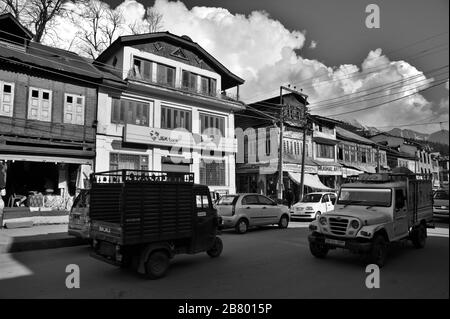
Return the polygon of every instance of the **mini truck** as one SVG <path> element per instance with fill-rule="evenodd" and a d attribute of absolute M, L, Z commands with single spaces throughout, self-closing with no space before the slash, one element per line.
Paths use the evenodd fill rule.
<path fill-rule="evenodd" d="M 194 184 L 194 173 L 161 172 L 134 170 L 119 170 L 91 174 L 90 207 L 91 226 L 88 234 L 93 242 L 92 257 L 120 267 L 131 267 L 139 273 L 150 279 L 156 279 L 164 276 L 169 266 L 171 258 L 180 253 L 193 254 L 206 251 L 210 257 L 218 257 L 224 248 L 221 239 L 217 236 L 220 219 L 212 204 L 208 186 Z"/>
<path fill-rule="evenodd" d="M 432 210 L 432 184 L 429 175 L 403 174 L 382 174 L 361 174 L 356 181 L 341 185 L 334 211 L 323 214 L 309 225 L 310 235 L 308 236 L 310 251 L 314 257 L 325 258 L 330 249 L 341 248 L 347 249 L 353 252 L 365 254 L 369 263 L 376 264 L 381 268 L 385 263 L 390 243 L 406 239 L 410 239 L 416 248 L 424 248 L 427 235 L 427 228 L 434 228 L 430 223 L 433 217 Z"/>

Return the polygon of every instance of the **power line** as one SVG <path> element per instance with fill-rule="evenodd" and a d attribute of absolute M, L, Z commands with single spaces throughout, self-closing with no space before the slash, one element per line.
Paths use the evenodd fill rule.
<path fill-rule="evenodd" d="M 448 68 L 449 65 L 445 65 L 445 66 L 432 69 L 432 70 L 422 72 L 422 73 L 412 76 L 398 80 L 390 82 L 385 83 L 381 85 L 372 87 L 362 90 L 360 90 L 356 92 L 350 93 L 333 98 L 325 99 L 314 102 L 313 101 L 314 106 L 320 105 L 324 102 L 325 102 L 342 99 L 343 97 L 355 95 L 374 90 L 375 89 L 383 87 L 389 87 L 398 83 L 402 83 L 403 82 L 412 80 L 412 79 L 424 76 L 424 74 L 429 74 L 433 73 L 442 69 Z M 345 99 L 347 100 L 351 100 L 354 98 L 348 98 L 350 99 Z"/>
<path fill-rule="evenodd" d="M 404 90 L 396 92 L 386 92 L 387 94 L 376 96 L 372 98 L 361 99 L 363 96 L 355 98 L 357 100 L 353 100 L 350 102 L 345 101 L 341 102 L 337 102 L 333 104 L 329 104 L 315 109 L 311 109 L 314 111 L 326 109 L 337 108 L 357 103 L 362 103 L 368 101 L 379 99 L 380 99 L 387 96 L 394 95 L 410 91 L 426 85 L 428 85 L 428 83 L 427 83 L 411 88 L 407 88 Z M 411 85 L 414 83 L 422 82 L 424 81 L 428 81 L 433 82 L 428 79 L 422 79 L 422 80 L 414 82 L 407 85 Z M 382 90 L 368 94 L 364 95 L 367 96 L 376 93 L 384 91 L 385 90 Z M 448 75 L 448 71 L 447 74 L 445 79 L 447 79 Z M 440 75 L 445 74 L 444 72 Z M 442 80 L 444 79 L 439 79 Z M 395 88 L 390 88 L 393 89 Z"/>
<path fill-rule="evenodd" d="M 448 32 L 443 32 L 426 38 L 405 46 L 385 53 L 381 56 L 370 58 L 363 61 L 366 62 L 378 59 L 382 57 L 397 51 L 399 51 L 425 41 L 441 36 L 445 34 L 448 34 Z M 296 84 L 296 85 L 301 84 L 307 81 L 322 77 L 328 75 L 328 73 L 324 73 L 326 74 L 318 75 L 314 76 L 300 81 L 299 82 L 291 83 L 291 85 Z M 262 93 L 262 94 L 253 95 L 247 99 L 252 99 L 259 96 L 266 95 Z M 421 55 L 425 52 L 431 50 L 429 49 L 415 54 L 419 54 Z M 439 47 L 443 45 L 445 45 L 448 43 L 445 43 L 438 46 Z M 274 90 L 269 93 L 276 92 L 278 91 Z M 358 73 L 361 71 L 355 71 L 357 72 L 352 72 L 354 73 Z M 312 86 L 308 86 L 306 87 L 310 87 Z"/>
<path fill-rule="evenodd" d="M 383 128 L 400 127 L 417 126 L 426 125 L 437 124 L 446 123 L 450 121 L 448 120 L 444 121 L 429 122 L 421 123 L 417 123 L 417 121 L 412 123 L 406 124 L 397 125 L 383 126 L 377 126 L 377 128 Z M 418 124 L 415 124 L 416 123 Z"/>
<path fill-rule="evenodd" d="M 419 93 L 432 88 L 446 83 L 448 81 L 446 80 L 436 84 L 432 85 L 426 88 L 420 90 L 411 94 L 395 99 L 385 102 L 374 105 L 367 107 L 355 110 L 329 115 L 326 117 L 330 117 L 343 115 L 357 112 L 373 108 L 378 107 L 383 105 L 388 104 L 392 102 L 400 100 Z"/>

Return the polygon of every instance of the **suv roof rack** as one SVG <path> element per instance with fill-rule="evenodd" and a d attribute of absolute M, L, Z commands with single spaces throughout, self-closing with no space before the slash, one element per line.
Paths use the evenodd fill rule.
<path fill-rule="evenodd" d="M 140 170 L 123 169 L 121 170 L 116 170 L 93 173 L 91 174 L 90 179 L 92 184 L 99 183 L 146 183 L 150 182 L 159 183 L 185 183 L 194 184 L 194 173 L 176 172 L 162 171 Z"/>

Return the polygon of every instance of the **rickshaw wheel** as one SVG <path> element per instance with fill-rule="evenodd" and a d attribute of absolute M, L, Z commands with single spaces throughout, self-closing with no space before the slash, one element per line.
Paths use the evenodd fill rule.
<path fill-rule="evenodd" d="M 223 249 L 223 243 L 220 237 L 215 237 L 214 243 L 212 247 L 208 250 L 207 249 L 207 253 L 210 257 L 214 258 L 220 256 Z"/>
<path fill-rule="evenodd" d="M 145 263 L 145 269 L 146 273 L 145 274 L 147 278 L 151 279 L 155 279 L 163 277 L 166 273 L 170 263 L 170 259 L 168 254 L 164 251 L 158 250 L 153 252 L 152 252 Z"/>

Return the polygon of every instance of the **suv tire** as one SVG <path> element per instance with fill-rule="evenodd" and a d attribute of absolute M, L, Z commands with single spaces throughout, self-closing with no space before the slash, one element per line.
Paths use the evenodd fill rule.
<path fill-rule="evenodd" d="M 414 228 L 411 234 L 411 239 L 415 248 L 419 249 L 424 248 L 426 243 L 427 231 L 426 227 L 422 224 L 420 224 L 420 225 Z"/>
<path fill-rule="evenodd" d="M 387 257 L 388 247 L 388 243 L 383 235 L 379 234 L 374 237 L 372 244 L 372 247 L 368 257 L 370 263 L 378 265 L 380 268 L 384 266 Z"/>
<path fill-rule="evenodd" d="M 317 243 L 310 243 L 309 246 L 311 254 L 315 257 L 318 258 L 322 259 L 326 257 L 328 253 L 329 249 L 326 245 Z"/>

